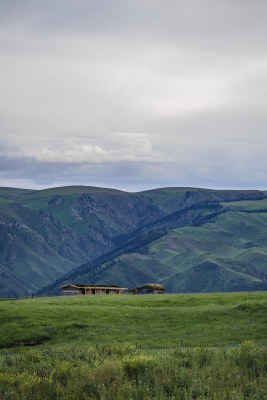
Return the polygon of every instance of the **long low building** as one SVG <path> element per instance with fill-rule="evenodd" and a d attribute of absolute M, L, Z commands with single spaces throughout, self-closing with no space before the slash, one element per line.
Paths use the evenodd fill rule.
<path fill-rule="evenodd" d="M 121 294 L 125 292 L 126 292 L 127 288 L 125 288 L 115 285 L 108 285 L 86 284 L 68 284 L 61 287 L 63 296 L 76 295 L 93 295 L 100 294 L 98 295 L 104 294 L 102 295 L 109 294 Z"/>

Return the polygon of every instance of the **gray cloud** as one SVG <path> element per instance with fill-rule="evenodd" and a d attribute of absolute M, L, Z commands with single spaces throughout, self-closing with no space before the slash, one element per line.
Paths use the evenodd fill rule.
<path fill-rule="evenodd" d="M 0 3 L 0 77 L 1 81 L 0 104 L 0 185 L 12 186 L 20 182 L 35 187 L 63 184 L 94 184 L 136 190 L 148 187 L 189 185 L 215 187 L 267 187 L 265 152 L 267 148 L 267 93 L 266 20 L 267 2 L 258 0 L 216 1 L 212 0 L 166 1 L 157 0 L 129 1 L 62 0 L 54 1 L 14 0 Z"/>

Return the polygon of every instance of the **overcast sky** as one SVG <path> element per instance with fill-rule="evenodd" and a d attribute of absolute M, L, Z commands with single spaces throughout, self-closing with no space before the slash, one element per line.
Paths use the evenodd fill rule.
<path fill-rule="evenodd" d="M 169 186 L 189 186 L 215 188 L 267 189 L 267 0 L 36 0 L 0 0 L 0 186 L 35 188 L 69 185 L 85 185 L 111 187 L 132 191 Z"/>

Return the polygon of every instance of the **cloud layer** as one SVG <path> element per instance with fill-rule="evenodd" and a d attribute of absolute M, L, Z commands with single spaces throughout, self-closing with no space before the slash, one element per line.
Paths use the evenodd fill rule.
<path fill-rule="evenodd" d="M 16 0 L 0 3 L 0 77 L 1 81 L 0 104 L 0 186 L 43 187 L 70 184 L 78 184 L 111 186 L 128 190 L 140 190 L 157 186 L 196 186 L 232 188 L 266 188 L 267 111 L 266 1 L 260 1 L 168 0 L 119 1 L 71 0 L 45 1 Z"/>

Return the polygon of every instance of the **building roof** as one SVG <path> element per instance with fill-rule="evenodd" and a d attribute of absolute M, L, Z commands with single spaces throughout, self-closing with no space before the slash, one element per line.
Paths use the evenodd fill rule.
<path fill-rule="evenodd" d="M 71 286 L 78 289 L 81 288 L 109 288 L 126 289 L 122 287 L 117 285 L 99 284 L 72 284 L 70 283 L 62 286 L 61 287 L 62 289 L 66 287 Z"/>
<path fill-rule="evenodd" d="M 148 284 L 141 285 L 137 287 L 138 290 L 145 289 L 150 289 L 154 290 L 152 289 L 159 290 L 165 290 L 165 287 L 159 284 L 155 283 L 146 283 Z"/>

